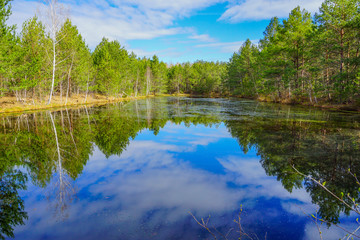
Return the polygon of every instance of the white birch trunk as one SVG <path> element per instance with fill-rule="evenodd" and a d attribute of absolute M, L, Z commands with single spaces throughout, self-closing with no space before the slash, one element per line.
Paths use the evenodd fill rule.
<path fill-rule="evenodd" d="M 147 67 L 146 76 L 146 95 L 149 95 L 150 91 L 150 86 L 151 88 L 150 83 L 150 69 L 151 68 Z"/>
<path fill-rule="evenodd" d="M 52 74 L 52 78 L 51 89 L 49 97 L 48 104 L 52 103 L 51 102 L 52 97 L 53 93 L 55 79 L 56 63 L 56 37 L 55 35 L 55 39 L 51 39 L 53 40 L 53 61 L 52 68 L 53 66 Z"/>

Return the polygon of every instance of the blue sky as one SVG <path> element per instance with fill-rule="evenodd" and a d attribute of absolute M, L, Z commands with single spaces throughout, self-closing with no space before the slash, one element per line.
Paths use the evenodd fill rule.
<path fill-rule="evenodd" d="M 299 5 L 312 13 L 316 12 L 321 4 L 322 0 L 96 0 L 92 1 L 80 0 L 58 0 L 68 11 L 68 15 L 77 27 L 91 49 L 94 49 L 104 36 L 112 40 L 117 40 L 130 51 L 134 51 L 139 56 L 150 57 L 155 54 L 162 60 L 168 63 L 174 63 L 199 60 L 214 61 L 227 61 L 235 50 L 236 52 L 247 38 L 255 42 L 260 39 L 271 17 L 276 16 L 283 18 L 287 17 L 291 9 Z M 17 24 L 20 31 L 23 21 L 33 16 L 40 9 L 42 20 L 46 20 L 44 12 L 44 0 L 15 0 L 12 2 L 13 14 L 8 22 L 12 24 Z"/>

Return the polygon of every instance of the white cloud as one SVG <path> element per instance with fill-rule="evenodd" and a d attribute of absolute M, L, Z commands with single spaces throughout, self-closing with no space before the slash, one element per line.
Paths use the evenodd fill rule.
<path fill-rule="evenodd" d="M 332 226 L 328 228 L 326 224 L 321 224 L 318 222 L 321 233 L 321 239 L 357 239 L 359 238 L 349 236 L 343 229 L 345 229 L 348 231 L 352 232 L 360 226 L 354 221 L 354 223 L 341 224 L 342 229 L 337 227 L 333 225 Z M 319 229 L 317 227 L 315 223 L 310 222 L 305 225 L 305 228 L 303 240 L 315 240 L 320 239 Z M 357 231 L 355 235 L 359 235 Z"/>
<path fill-rule="evenodd" d="M 12 14 L 9 19 L 9 24 L 13 25 L 14 24 L 18 25 L 18 29 L 21 29 L 22 24 L 25 20 L 29 19 L 34 16 L 39 6 L 40 5 L 36 2 L 32 2 L 24 1 L 18 0 L 20 1 L 15 1 L 11 2 L 12 8 Z"/>
<path fill-rule="evenodd" d="M 149 9 L 168 12 L 174 15 L 174 14 L 181 17 L 184 16 L 189 16 L 189 15 L 192 11 L 202 9 L 220 2 L 224 2 L 226 0 L 195 0 L 197 1 L 191 0 L 179 0 L 175 1 L 165 0 L 154 0 L 150 1 L 142 0 L 125 0 L 125 2 L 137 5 L 139 8 L 144 9 Z M 118 1 L 113 1 L 116 2 L 120 2 Z"/>
<path fill-rule="evenodd" d="M 153 39 L 159 37 L 191 32 L 191 29 L 180 27 L 173 27 L 175 20 L 188 15 L 193 11 L 210 5 L 219 0 L 207 1 L 178 1 L 174 2 L 170 1 L 146 1 L 129 0 L 125 1 L 115 1 L 111 2 L 101 1 L 92 1 L 94 2 L 82 1 L 78 2 L 70 1 L 64 3 L 65 7 L 71 10 L 71 19 L 87 42 L 92 49 L 101 41 L 102 37 L 106 37 L 112 40 L 117 39 L 121 44 L 125 45 L 127 40 L 140 39 Z M 16 0 L 12 4 L 13 13 L 9 22 L 21 26 L 23 22 L 33 16 L 39 7 L 43 9 L 43 5 L 35 1 Z"/>
<path fill-rule="evenodd" d="M 323 1 L 324 0 L 255 0 L 246 0 L 235 4 L 231 4 L 225 12 L 218 20 L 226 20 L 232 22 L 239 22 L 249 20 L 262 20 L 269 19 L 276 16 L 282 18 L 287 17 L 291 10 L 296 7 L 299 6 L 313 13 L 317 11 Z"/>
<path fill-rule="evenodd" d="M 153 51 L 148 51 L 143 49 L 135 48 L 137 49 L 127 48 L 129 52 L 134 52 L 136 55 L 141 57 L 144 56 L 148 58 L 152 58 L 155 55 L 164 57 L 165 56 L 171 57 L 174 56 L 174 57 L 181 56 L 182 54 L 182 52 L 175 48 L 169 48 Z"/>
<path fill-rule="evenodd" d="M 265 171 L 258 159 L 246 158 L 242 159 L 236 156 L 227 156 L 218 160 L 225 169 L 230 173 L 235 173 L 234 181 L 240 185 L 248 185 L 247 190 L 248 194 L 247 197 L 254 197 L 263 196 L 268 198 L 277 197 L 283 199 L 295 199 L 303 203 L 311 204 L 311 199 L 309 195 L 305 189 L 293 189 L 292 193 L 288 192 L 282 185 L 282 183 L 278 181 L 271 176 L 268 176 Z"/>
<path fill-rule="evenodd" d="M 216 40 L 207 34 L 203 34 L 199 35 L 196 34 L 191 36 L 188 38 L 195 40 L 203 42 L 215 42 Z"/>
<path fill-rule="evenodd" d="M 221 50 L 221 52 L 228 53 L 232 53 L 239 50 L 239 49 L 244 42 L 245 41 L 237 41 L 235 42 L 219 42 L 215 43 L 199 44 L 194 46 L 197 48 L 216 48 Z"/>
<path fill-rule="evenodd" d="M 111 196 L 120 200 L 112 202 L 117 205 L 120 201 L 127 211 L 131 212 L 130 216 L 142 216 L 150 209 L 156 209 L 161 207 L 169 209 L 168 215 L 165 220 L 170 221 L 177 220 L 187 215 L 187 211 L 197 212 L 205 215 L 211 212 L 221 212 L 236 208 L 239 197 L 239 192 L 232 191 L 226 187 L 226 178 L 222 176 L 218 176 L 199 170 L 193 169 L 185 164 L 180 164 L 168 167 L 158 168 L 154 166 L 142 168 L 141 173 L 135 174 L 120 174 L 109 180 L 105 186 L 96 185 L 90 188 L 91 194 L 100 194 L 106 196 Z"/>
<path fill-rule="evenodd" d="M 159 55 L 159 53 L 163 52 L 161 51 L 147 51 L 143 49 L 130 49 L 132 48 L 128 49 L 129 52 L 133 52 L 138 56 L 144 56 L 150 58 L 155 55 Z M 163 51 L 165 51 L 169 50 L 167 49 L 165 50 Z"/>
<path fill-rule="evenodd" d="M 201 44 L 195 45 L 196 48 L 216 48 L 221 50 L 221 52 L 226 53 L 232 53 L 237 52 L 244 43 L 246 41 L 237 41 L 235 42 L 220 42 Z M 252 40 L 250 41 L 254 44 L 258 44 L 259 40 Z"/>
<path fill-rule="evenodd" d="M 70 204 L 67 210 L 69 218 L 63 223 L 57 221 L 52 214 L 53 210 L 38 188 L 30 188 L 27 195 L 26 207 L 30 217 L 27 221 L 27 225 L 18 227 L 16 231 L 16 237 L 27 239 L 38 239 L 46 232 L 51 239 L 59 238 L 86 239 L 112 238 L 129 239 L 129 235 L 134 239 L 147 239 L 150 235 L 146 230 L 157 232 L 156 239 L 169 239 L 176 234 L 188 234 L 181 239 L 190 239 L 198 233 L 193 226 L 197 226 L 193 220 L 189 223 L 189 211 L 199 217 L 205 217 L 211 213 L 211 225 L 217 226 L 225 226 L 228 230 L 233 218 L 233 213 L 238 207 L 240 203 L 248 210 L 242 219 L 243 223 L 252 223 L 264 219 L 264 226 L 272 226 L 270 221 L 278 214 L 276 207 L 263 212 L 255 208 L 259 200 L 265 199 L 279 198 L 285 211 L 297 215 L 301 218 L 306 218 L 300 209 L 294 206 L 294 201 L 306 212 L 312 213 L 315 206 L 311 202 L 311 198 L 304 188 L 295 190 L 291 193 L 285 190 L 275 177 L 267 175 L 258 158 L 245 155 L 227 155 L 217 159 L 223 167 L 226 174 L 218 174 L 193 167 L 191 163 L 179 158 L 178 154 L 195 150 L 193 144 L 200 144 L 199 137 L 208 138 L 212 141 L 231 137 L 222 123 L 218 128 L 207 128 L 202 125 L 187 128 L 182 125 L 167 124 L 164 130 L 170 138 L 184 144 L 175 144 L 164 137 L 158 142 L 147 140 L 133 140 L 126 149 L 121 156 L 112 156 L 107 159 L 97 147 L 86 166 L 83 174 L 74 182 L 81 191 L 80 198 Z M 311 222 L 306 225 L 305 239 L 316 239 L 317 230 Z M 332 236 L 341 236 L 342 232 L 335 228 L 328 230 L 323 225 L 324 239 L 333 239 Z M 354 229 L 354 224 L 349 224 L 346 229 Z M 181 139 L 173 137 L 178 135 L 183 134 Z M 74 226 L 81 226 L 81 228 L 74 230 Z M 233 184 L 236 188 L 229 187 L 229 183 Z M 303 225 L 299 227 L 302 232 Z"/>
<path fill-rule="evenodd" d="M 192 16 L 198 11 L 219 3 L 228 3 L 228 8 L 219 19 L 231 22 L 238 22 L 246 20 L 254 20 L 269 19 L 274 16 L 286 17 L 291 9 L 299 5 L 312 12 L 317 10 L 322 0 L 224 0 L 179 0 L 175 1 L 163 0 L 148 1 L 144 0 L 96 0 L 92 1 L 80 0 L 60 0 L 70 11 L 70 15 L 74 25 L 76 25 L 88 45 L 93 50 L 104 36 L 112 40 L 117 40 L 128 49 L 132 50 L 139 56 L 151 57 L 155 54 L 168 61 L 185 61 L 191 58 L 206 58 L 210 60 L 218 60 L 218 55 L 232 53 L 238 50 L 243 42 L 219 42 L 208 34 L 199 31 L 192 26 L 186 27 L 178 24 L 177 20 Z M 12 2 L 13 13 L 8 22 L 19 25 L 18 32 L 23 22 L 33 16 L 40 5 L 39 0 L 17 0 Z M 159 50 L 158 44 L 151 42 L 145 46 L 132 49 L 128 44 L 129 40 L 149 40 L 177 35 L 179 41 L 168 41 L 164 50 Z M 192 44 L 185 47 L 181 44 Z M 150 48 L 155 45 L 157 49 Z M 213 48 L 209 52 L 207 48 Z M 173 48 L 171 44 L 176 44 Z"/>
<path fill-rule="evenodd" d="M 73 7 L 72 18 L 74 22 L 87 40 L 90 46 L 94 46 L 100 41 L 103 36 L 113 39 L 118 39 L 123 45 L 127 40 L 138 39 L 151 39 L 163 36 L 173 35 L 184 32 L 186 30 L 179 27 L 171 27 L 175 18 L 175 17 L 166 12 L 152 10 L 150 9 L 142 10 L 138 8 L 125 5 L 125 4 L 109 6 L 102 8 L 92 3 L 83 3 L 79 6 Z"/>

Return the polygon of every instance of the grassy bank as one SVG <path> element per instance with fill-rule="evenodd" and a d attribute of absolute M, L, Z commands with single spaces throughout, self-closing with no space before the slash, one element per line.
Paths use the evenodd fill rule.
<path fill-rule="evenodd" d="M 86 105 L 102 105 L 110 103 L 133 100 L 134 99 L 142 99 L 148 97 L 154 97 L 155 95 L 131 97 L 125 97 L 119 98 L 106 96 L 98 94 L 92 94 L 87 96 L 85 102 L 85 94 L 74 94 L 66 101 L 65 97 L 55 96 L 52 99 L 52 103 L 48 105 L 46 100 L 41 100 L 43 101 L 30 99 L 27 101 L 23 101 L 21 102 L 17 101 L 15 97 L 0 97 L 0 114 L 13 113 L 17 113 L 29 111 L 44 110 L 63 107 L 67 107 L 72 108 L 77 106 Z M 325 102 L 312 103 L 304 101 L 276 100 L 264 97 L 260 97 L 251 99 L 256 100 L 262 102 L 274 102 L 282 104 L 295 105 L 301 105 L 312 106 L 326 109 L 334 111 L 345 111 L 360 112 L 360 104 L 333 104 Z M 163 96 L 204 97 L 219 98 L 223 96 L 213 95 L 212 96 L 206 95 L 173 94 L 163 94 L 155 96 Z M 244 97 L 238 96 L 232 96 L 236 98 L 240 98 L 249 99 Z"/>
<path fill-rule="evenodd" d="M 17 101 L 15 97 L 0 97 L 0 114 L 9 113 L 13 113 L 30 111 L 51 109 L 55 108 L 64 107 L 70 107 L 70 108 L 83 105 L 101 105 L 116 102 L 126 101 L 134 99 L 139 99 L 146 98 L 146 96 L 128 97 L 117 98 L 115 97 L 110 97 L 98 94 L 94 94 L 88 95 L 85 100 L 85 94 L 74 94 L 66 101 L 65 97 L 53 96 L 51 104 L 47 104 L 47 101 L 43 100 L 42 101 L 38 100 L 29 99 L 28 101 Z M 154 95 L 151 95 L 147 97 L 154 97 Z M 169 95 L 163 95 L 166 96 L 171 96 Z"/>
<path fill-rule="evenodd" d="M 338 103 L 333 103 L 319 100 L 318 102 L 309 102 L 308 99 L 272 99 L 268 97 L 265 97 L 261 96 L 255 99 L 261 102 L 273 102 L 282 104 L 293 105 L 298 105 L 311 106 L 330 110 L 335 111 L 343 111 L 360 112 L 360 103 L 348 103 L 344 104 Z"/>

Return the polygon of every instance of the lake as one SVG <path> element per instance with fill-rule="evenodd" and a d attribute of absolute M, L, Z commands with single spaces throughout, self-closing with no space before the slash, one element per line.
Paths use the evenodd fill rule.
<path fill-rule="evenodd" d="M 320 239 L 319 228 L 323 239 L 339 239 L 347 235 L 344 230 L 329 223 L 335 223 L 351 233 L 360 226 L 356 221 L 358 214 L 352 211 L 308 177 L 315 179 L 354 208 L 360 202 L 359 187 L 355 177 L 360 174 L 360 115 L 355 113 L 333 112 L 308 107 L 283 105 L 236 99 L 224 99 L 157 97 L 94 107 L 84 107 L 29 113 L 16 116 L 0 116 L 0 208 L 0 235 L 6 238 L 14 234 L 15 239 L 215 239 L 258 239 Z M 209 231 L 201 226 L 202 218 Z M 298 174 L 292 166 L 303 174 Z"/>

